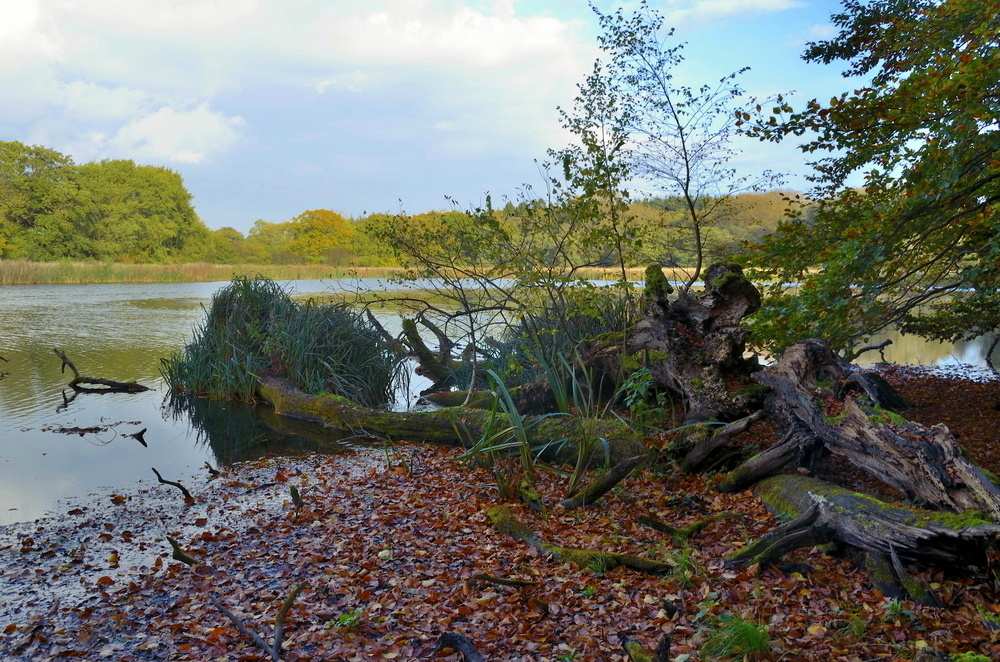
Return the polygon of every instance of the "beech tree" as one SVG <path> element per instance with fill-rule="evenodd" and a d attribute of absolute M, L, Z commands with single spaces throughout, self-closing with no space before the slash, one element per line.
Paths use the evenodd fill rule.
<path fill-rule="evenodd" d="M 808 134 L 802 150 L 823 155 L 813 163 L 818 208 L 813 222 L 794 216 L 758 247 L 750 260 L 758 280 L 774 281 L 756 325 L 758 339 L 770 339 L 776 349 L 802 337 L 819 336 L 847 355 L 870 335 L 897 323 L 905 331 L 947 341 L 984 334 L 1000 328 L 1000 241 L 996 205 L 1000 191 L 1000 3 L 995 0 L 845 0 L 843 12 L 832 17 L 840 32 L 831 40 L 810 44 L 803 57 L 816 63 L 847 62 L 846 77 L 866 77 L 863 86 L 823 103 L 814 99 L 797 111 L 782 99 L 770 116 L 755 118 L 740 112 L 739 120 L 753 124 L 749 132 L 769 141 Z M 782 282 L 802 283 L 796 293 L 780 288 Z M 861 188 L 850 187 L 851 175 L 863 175 Z"/>

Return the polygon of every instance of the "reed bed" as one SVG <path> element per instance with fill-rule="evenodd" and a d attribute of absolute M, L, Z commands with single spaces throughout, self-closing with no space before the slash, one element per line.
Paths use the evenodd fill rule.
<path fill-rule="evenodd" d="M 297 280 L 331 278 L 387 278 L 399 273 L 400 269 L 388 267 L 333 267 L 321 265 L 237 265 L 202 263 L 168 264 L 145 264 L 90 262 L 35 262 L 24 260 L 0 260 L 0 285 L 108 283 L 227 282 L 235 277 L 260 276 L 276 280 Z"/>

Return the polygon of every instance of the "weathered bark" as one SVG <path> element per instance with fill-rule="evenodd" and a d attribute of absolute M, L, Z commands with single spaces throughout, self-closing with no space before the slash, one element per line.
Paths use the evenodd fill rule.
<path fill-rule="evenodd" d="M 586 506 L 595 502 L 619 483 L 630 475 L 634 469 L 648 459 L 647 455 L 643 454 L 626 459 L 616 465 L 575 495 L 561 502 L 562 507 L 568 509 L 574 509 Z"/>
<path fill-rule="evenodd" d="M 71 360 L 60 350 L 54 348 L 54 352 L 62 361 L 61 371 L 65 372 L 66 367 L 70 368 L 75 377 L 67 384 L 77 392 L 118 392 L 135 393 L 147 391 L 149 387 L 133 382 L 120 382 L 112 380 L 82 376 Z M 100 386 L 105 388 L 91 388 L 91 386 Z"/>
<path fill-rule="evenodd" d="M 363 408 L 337 396 L 316 396 L 305 394 L 288 381 L 277 377 L 264 377 L 258 383 L 257 392 L 260 397 L 269 402 L 277 413 L 317 422 L 340 429 L 387 436 L 393 439 L 408 439 L 455 446 L 468 446 L 482 438 L 492 413 L 476 409 L 438 410 L 411 412 L 396 412 Z M 530 417 L 525 421 L 528 443 L 534 447 L 548 446 L 541 458 L 561 461 L 571 459 L 575 452 L 575 422 L 570 418 L 547 418 L 534 425 Z M 625 424 L 618 421 L 595 420 L 591 423 L 598 428 L 591 431 L 611 443 L 612 461 L 631 456 L 644 447 L 643 443 Z M 559 439 L 571 439 L 567 444 L 552 444 Z"/>
<path fill-rule="evenodd" d="M 551 555 L 560 561 L 572 563 L 577 566 L 605 572 L 621 566 L 647 573 L 661 575 L 669 573 L 673 568 L 667 563 L 620 553 L 600 550 L 587 550 L 563 547 L 543 542 L 538 534 L 516 519 L 506 506 L 494 506 L 487 511 L 487 517 L 496 530 L 522 541 L 540 552 Z"/>
<path fill-rule="evenodd" d="M 740 266 L 716 264 L 706 271 L 704 292 L 683 294 L 670 301 L 664 288 L 647 289 L 646 305 L 647 315 L 628 334 L 626 346 L 629 354 L 647 350 L 654 359 L 646 364 L 659 384 L 679 395 L 684 402 L 689 422 L 716 420 L 732 421 L 747 415 L 755 394 L 753 389 L 741 390 L 742 386 L 749 385 L 749 375 L 759 367 L 755 359 L 743 358 L 749 331 L 740 321 L 760 307 L 760 292 L 744 277 Z"/>
<path fill-rule="evenodd" d="M 989 550 L 1000 541 L 1000 526 L 978 511 L 954 514 L 921 509 L 893 506 L 872 497 L 812 478 L 791 474 L 780 474 L 759 482 L 755 491 L 771 512 L 796 519 L 774 531 L 731 557 L 730 563 L 773 562 L 783 554 L 798 547 L 816 544 L 820 541 L 831 540 L 871 553 L 891 558 L 894 553 L 902 560 L 939 566 L 968 568 L 972 566 L 987 567 L 989 563 Z"/>
<path fill-rule="evenodd" d="M 996 519 L 1000 519 L 1000 486 L 966 456 L 948 429 L 942 425 L 928 427 L 907 421 L 874 404 L 867 396 L 869 388 L 857 394 L 850 386 L 865 384 L 863 379 L 853 378 L 848 365 L 817 340 L 807 340 L 791 345 L 779 361 L 754 375 L 755 380 L 773 389 L 772 419 L 799 435 L 806 430 L 829 451 L 843 457 L 910 499 L 919 499 L 933 507 L 956 512 L 971 509 L 983 510 Z M 838 406 L 837 393 L 845 396 L 841 413 L 824 417 L 823 404 Z M 797 438 L 798 450 L 805 454 L 810 442 Z M 884 403 L 890 397 L 889 393 L 878 396 Z M 889 385 L 879 384 L 881 391 Z"/>
<path fill-rule="evenodd" d="M 704 434 L 688 436 L 694 445 L 686 454 L 679 465 L 684 471 L 693 472 L 703 467 L 718 450 L 725 445 L 735 436 L 745 432 L 750 425 L 763 417 L 764 411 L 759 411 L 728 424 L 720 427 L 706 426 L 698 426 Z"/>

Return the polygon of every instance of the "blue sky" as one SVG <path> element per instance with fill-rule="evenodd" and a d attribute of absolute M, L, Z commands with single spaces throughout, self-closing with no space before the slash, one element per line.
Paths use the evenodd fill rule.
<path fill-rule="evenodd" d="M 447 195 L 463 207 L 480 203 L 486 195 L 515 197 L 523 184 L 542 185 L 535 161 L 570 140 L 561 128 L 556 106 L 570 106 L 577 84 L 597 58 L 595 18 L 584 0 L 0 0 L 0 138 L 51 147 L 81 162 L 117 157 L 170 168 L 182 174 L 202 220 L 212 228 L 230 226 L 246 232 L 257 218 L 281 223 L 308 209 L 326 208 L 355 217 L 367 212 L 418 212 L 448 208 Z M 740 79 L 749 94 L 761 97 L 796 90 L 793 99 L 828 98 L 853 86 L 833 68 L 801 61 L 805 42 L 833 35 L 829 17 L 840 8 L 835 0 L 650 0 L 687 45 L 679 79 L 690 84 L 710 83 L 746 65 L 752 69 Z M 789 172 L 788 187 L 806 190 L 804 157 L 793 146 L 747 142 L 735 165 L 748 175 L 765 168 Z M 595 4 L 604 12 L 636 3 L 601 0 Z"/>

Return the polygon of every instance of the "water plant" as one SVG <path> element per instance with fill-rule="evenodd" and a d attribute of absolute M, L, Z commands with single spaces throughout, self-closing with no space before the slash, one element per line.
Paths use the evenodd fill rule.
<path fill-rule="evenodd" d="M 389 403 L 396 360 L 391 350 L 361 313 L 343 304 L 317 304 L 311 300 L 303 304 L 295 301 L 275 282 L 264 278 L 236 277 L 229 285 L 215 294 L 205 319 L 195 330 L 193 340 L 186 348 L 161 361 L 161 373 L 173 391 L 226 399 L 253 400 L 258 379 L 267 374 L 285 377 L 306 392 L 336 394 L 364 406 L 373 407 Z"/>

